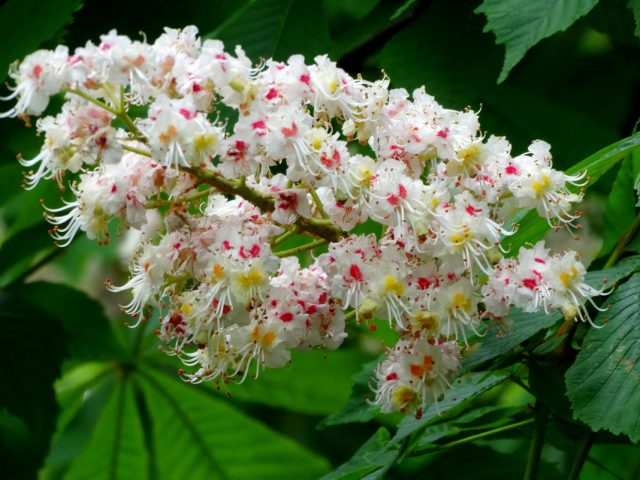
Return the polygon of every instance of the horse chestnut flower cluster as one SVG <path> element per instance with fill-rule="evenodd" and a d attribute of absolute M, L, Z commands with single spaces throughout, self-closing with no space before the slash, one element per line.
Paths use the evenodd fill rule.
<path fill-rule="evenodd" d="M 572 251 L 552 255 L 542 242 L 507 259 L 500 244 L 515 231 L 505 226 L 515 208 L 535 208 L 553 227 L 572 227 L 576 219 L 571 206 L 582 198 L 568 187 L 581 184 L 583 176 L 570 176 L 553 168 L 549 144 L 536 140 L 525 153 L 513 156 L 507 139 L 482 133 L 476 112 L 445 109 L 422 87 L 410 93 L 401 88 L 389 89 L 389 78 L 371 81 L 351 76 L 323 54 L 308 64 L 297 54 L 285 62 L 268 59 L 255 66 L 238 45 L 230 53 L 219 40 L 201 40 L 194 26 L 167 30 L 154 42 L 136 41 L 112 31 L 72 52 L 63 46 L 35 52 L 11 68 L 13 107 L 0 117 L 38 116 L 37 129 L 45 140 L 38 156 L 19 160 L 27 168 L 26 189 L 51 179 L 74 194 L 59 206 L 45 208 L 58 244 L 67 246 L 80 231 L 100 242 L 109 242 L 109 223 L 117 218 L 122 228 L 140 231 L 139 243 L 130 262 L 131 280 L 120 286 L 109 284 L 111 291 L 130 290 L 133 300 L 122 308 L 139 322 L 153 306 L 162 313 L 157 334 L 167 352 L 184 362 L 183 378 L 190 382 L 238 380 L 287 364 L 292 350 L 337 349 L 346 337 L 345 324 L 382 318 L 401 338 L 376 369 L 375 401 L 383 411 L 415 413 L 442 397 L 459 367 L 463 349 L 485 332 L 487 322 L 504 320 L 514 306 L 526 311 L 560 309 L 572 318 L 590 321 L 583 304 L 602 292 L 584 284 L 585 269 Z M 349 233 L 364 221 L 377 225 L 381 235 Z M 45 116 L 51 96 L 64 94 L 62 111 Z M 325 246 L 324 252 L 301 264 L 300 254 Z M 283 242 L 296 235 L 309 241 L 285 250 Z"/>

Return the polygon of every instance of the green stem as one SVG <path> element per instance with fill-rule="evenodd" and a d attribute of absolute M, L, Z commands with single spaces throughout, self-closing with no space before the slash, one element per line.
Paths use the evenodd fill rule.
<path fill-rule="evenodd" d="M 107 104 L 99 100 L 80 90 L 76 89 L 68 89 L 67 92 L 78 96 L 106 110 L 114 115 L 118 116 L 120 112 Z"/>
<path fill-rule="evenodd" d="M 526 480 L 533 480 L 537 478 L 537 474 L 542 451 L 544 444 L 544 439 L 549 413 L 548 408 L 538 401 L 535 408 L 534 429 L 531 441 L 524 478 Z"/>
<path fill-rule="evenodd" d="M 356 317 L 357 311 L 357 309 L 354 309 L 349 312 L 345 314 L 344 319 L 345 323 L 346 322 Z"/>
<path fill-rule="evenodd" d="M 171 205 L 178 204 L 187 203 L 207 196 L 210 194 L 210 190 L 208 188 L 207 190 L 199 191 L 189 195 L 171 200 L 164 200 L 150 201 L 144 204 L 144 209 L 152 209 Z"/>
<path fill-rule="evenodd" d="M 443 450 L 459 446 L 490 436 L 504 432 L 513 430 L 530 424 L 534 422 L 534 418 L 530 418 L 515 423 L 499 427 L 469 436 L 447 443 L 437 446 L 437 448 L 429 448 L 424 451 L 420 451 L 416 456 L 424 454 L 431 454 Z"/>
<path fill-rule="evenodd" d="M 310 250 L 327 243 L 327 241 L 323 239 L 320 239 L 301 246 L 296 247 L 278 252 L 274 252 L 274 255 L 281 258 L 296 255 L 305 251 Z"/>
<path fill-rule="evenodd" d="M 129 130 L 136 138 L 140 140 L 144 140 L 145 138 L 144 134 L 140 131 L 131 118 L 125 111 L 121 111 L 116 114 L 119 119 L 127 126 Z"/>
<path fill-rule="evenodd" d="M 145 150 L 123 144 L 122 145 L 122 146 L 124 150 L 139 154 L 140 155 L 152 158 L 152 154 L 149 152 Z"/>
<path fill-rule="evenodd" d="M 315 190 L 312 186 L 308 186 L 308 190 L 317 209 L 323 219 L 329 219 L 329 215 L 326 212 L 320 199 L 317 194 Z"/>
<path fill-rule="evenodd" d="M 288 230 L 277 237 L 274 238 L 271 242 L 271 248 L 275 247 L 283 242 L 292 236 L 297 232 L 297 228 L 293 228 L 289 230 Z"/>
<path fill-rule="evenodd" d="M 586 436 L 583 441 L 580 445 L 578 449 L 577 455 L 573 464 L 567 480 L 578 480 L 580 473 L 587 458 L 595 437 L 594 433 L 590 431 Z"/>
<path fill-rule="evenodd" d="M 638 214 L 632 224 L 625 233 L 621 236 L 616 245 L 613 251 L 609 257 L 607 261 L 603 267 L 605 269 L 612 267 L 617 261 L 620 256 L 628 244 L 633 238 L 640 228 L 640 214 Z"/>

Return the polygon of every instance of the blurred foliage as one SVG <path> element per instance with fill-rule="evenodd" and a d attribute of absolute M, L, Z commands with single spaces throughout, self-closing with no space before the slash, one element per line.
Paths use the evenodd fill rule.
<path fill-rule="evenodd" d="M 262 372 L 260 379 L 237 386 L 186 385 L 176 377 L 177 360 L 158 352 L 152 326 L 128 329 L 116 308 L 117 296 L 104 294 L 104 277 L 125 278 L 117 244 L 99 248 L 84 238 L 62 251 L 52 246 L 38 200 L 53 205 L 61 195 L 53 185 L 41 185 L 31 192 L 20 189 L 21 171 L 15 155 L 35 156 L 41 141 L 22 120 L 4 120 L 0 133 L 0 312 L 4 335 L 0 378 L 0 478 L 98 478 L 360 478 L 517 478 L 522 475 L 533 425 L 533 404 L 536 400 L 551 412 L 539 472 L 540 478 L 566 478 L 582 457 L 582 479 L 640 479 L 638 416 L 640 302 L 637 273 L 611 298 L 612 308 L 595 319 L 608 328 L 566 330 L 559 316 L 514 314 L 515 332 L 490 331 L 463 361 L 466 372 L 438 406 L 425 411 L 421 419 L 379 415 L 366 400 L 370 375 L 383 344 L 364 328 L 352 327 L 343 350 L 330 353 L 315 352 L 296 355 L 289 369 Z M 9 63 L 38 48 L 50 48 L 61 42 L 75 48 L 113 28 L 135 38 L 142 32 L 154 39 L 164 28 L 196 24 L 204 36 L 242 45 L 252 58 L 329 55 L 348 71 L 372 79 L 388 73 L 394 87 L 413 89 L 423 85 L 446 107 L 480 109 L 483 129 L 509 138 L 518 153 L 533 139 L 542 138 L 551 143 L 556 165 L 576 172 L 588 166 L 590 197 L 603 199 L 605 218 L 587 219 L 596 226 L 604 225 L 604 244 L 588 280 L 595 286 L 622 282 L 640 267 L 637 256 L 625 257 L 619 241 L 638 221 L 634 192 L 639 136 L 634 133 L 640 110 L 640 3 L 636 0 L 481 0 L 452 2 L 444 0 L 247 0 L 125 1 L 67 0 L 63 1 L 9 0 L 0 6 L 0 80 L 5 80 Z M 511 241 L 513 248 L 544 236 L 549 226 L 533 212 L 522 212 L 520 232 Z M 640 253 L 640 238 L 629 237 L 621 246 Z"/>

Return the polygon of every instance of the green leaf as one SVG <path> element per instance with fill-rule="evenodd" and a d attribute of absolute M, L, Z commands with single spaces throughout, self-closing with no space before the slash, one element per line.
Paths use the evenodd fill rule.
<path fill-rule="evenodd" d="M 285 60 L 291 55 L 300 53 L 300 46 L 305 45 L 305 53 L 310 57 L 326 52 L 329 45 L 328 27 L 323 2 L 307 2 L 303 0 L 251 0 L 241 7 L 215 30 L 203 37 L 208 38 L 217 38 L 225 42 L 226 47 L 231 50 L 236 45 L 241 45 L 249 57 L 255 62 L 261 57 L 266 59 L 272 57 L 277 60 Z"/>
<path fill-rule="evenodd" d="M 36 0 L 11 0 L 0 7 L 0 30 L 3 36 L 3 47 L 0 51 L 0 82 L 6 78 L 9 63 L 37 49 L 40 45 L 49 40 L 61 29 L 72 21 L 74 12 L 82 6 L 82 0 L 58 0 L 54 2 L 43 2 Z"/>
<path fill-rule="evenodd" d="M 231 383 L 225 387 L 235 399 L 249 401 L 309 414 L 327 415 L 338 410 L 349 398 L 352 383 L 351 375 L 358 371 L 366 358 L 359 351 L 346 349 L 329 352 L 318 350 L 299 352 L 293 352 L 291 366 L 283 369 L 267 369 L 261 372 L 258 379 L 248 379 L 241 384 Z"/>
<path fill-rule="evenodd" d="M 54 394 L 53 383 L 59 374 L 66 346 L 64 335 L 57 322 L 42 311 L 29 307 L 9 292 L 0 292 L 0 319 L 4 340 L 0 355 L 0 451 L 1 474 L 3 478 L 20 479 L 35 478 L 48 450 L 58 410 Z"/>
<path fill-rule="evenodd" d="M 453 382 L 451 387 L 446 393 L 443 399 L 439 401 L 438 405 L 431 404 L 424 412 L 421 419 L 417 419 L 413 417 L 407 417 L 402 420 L 399 425 L 396 433 L 392 440 L 393 443 L 397 443 L 415 432 L 420 430 L 442 414 L 453 408 L 458 406 L 484 392 L 507 379 L 509 374 L 503 371 L 494 371 L 492 372 L 485 372 L 469 373 L 464 375 Z"/>
<path fill-rule="evenodd" d="M 97 422 L 89 443 L 72 465 L 71 469 L 65 477 L 66 480 L 99 479 L 111 480 L 137 478 L 147 478 L 149 460 L 147 451 L 144 444 L 144 435 L 141 420 L 137 410 L 131 383 L 128 378 L 124 377 L 108 401 Z"/>
<path fill-rule="evenodd" d="M 548 315 L 543 312 L 531 313 L 526 313 L 514 308 L 509 316 L 513 323 L 513 330 L 506 333 L 501 333 L 493 325 L 489 330 L 485 336 L 481 338 L 479 342 L 474 345 L 469 355 L 463 358 L 462 365 L 465 370 L 474 370 L 484 365 L 489 361 L 512 350 L 521 343 L 542 330 L 550 327 L 556 323 L 561 317 L 560 313 L 554 312 Z"/>
<path fill-rule="evenodd" d="M 476 13 L 484 13 L 487 18 L 487 24 L 484 31 L 492 31 L 496 36 L 496 43 L 505 45 L 506 50 L 504 64 L 497 83 L 504 81 L 510 71 L 524 56 L 527 51 L 543 39 L 568 28 L 579 18 L 587 14 L 596 4 L 598 0 L 540 0 L 536 1 L 522 0 L 484 0 L 481 6 L 476 9 Z"/>
<path fill-rule="evenodd" d="M 378 478 L 370 475 L 375 471 L 384 470 L 394 462 L 399 453 L 398 447 L 387 447 L 390 439 L 390 434 L 388 430 L 384 428 L 380 428 L 370 439 L 361 446 L 351 459 L 343 464 L 331 473 L 321 478 L 321 480 L 357 480 L 365 478 Z M 384 472 L 374 472 L 381 475 Z"/>
<path fill-rule="evenodd" d="M 353 376 L 354 382 L 350 396 L 347 401 L 341 409 L 321 421 L 317 428 L 325 428 L 331 426 L 357 422 L 364 423 L 372 419 L 378 411 L 378 408 L 366 401 L 372 394 L 369 384 L 370 380 L 379 361 L 374 361 L 365 364 L 362 369 L 358 374 Z"/>
<path fill-rule="evenodd" d="M 333 60 L 337 60 L 361 47 L 365 47 L 377 36 L 394 27 L 401 19 L 392 17 L 398 6 L 393 2 L 375 0 L 365 8 L 360 8 L 358 15 L 340 10 L 336 12 L 328 11 L 330 22 L 330 43 L 328 53 Z M 339 9 L 352 8 L 356 3 L 352 4 L 339 0 Z M 338 18 L 331 18 L 337 14 Z"/>
<path fill-rule="evenodd" d="M 611 192 L 608 198 L 604 213 L 603 245 L 598 256 L 608 255 L 614 247 L 620 237 L 633 222 L 635 215 L 635 196 L 633 184 L 632 167 L 630 159 L 625 159 L 621 163 L 616 179 L 612 187 Z"/>
<path fill-rule="evenodd" d="M 490 327 L 486 335 L 471 347 L 471 351 L 462 361 L 463 369 L 472 370 L 485 366 L 487 362 L 499 356 L 509 352 L 521 343 L 535 335 L 544 329 L 551 327 L 563 317 L 559 312 L 553 311 L 548 316 L 545 312 L 527 313 L 513 308 L 509 316 L 513 323 L 513 330 L 506 333 L 499 332 L 495 326 Z M 585 277 L 585 282 L 596 289 L 607 289 L 622 279 L 630 275 L 640 267 L 640 256 L 636 255 L 623 259 L 612 268 L 588 272 Z"/>
<path fill-rule="evenodd" d="M 400 17 L 406 12 L 413 7 L 417 0 L 406 0 L 401 6 L 397 8 L 397 9 L 393 15 L 390 19 L 390 20 L 394 20 Z"/>
<path fill-rule="evenodd" d="M 138 377 L 152 424 L 153 447 L 155 452 L 159 477 L 167 478 L 209 479 L 213 478 L 254 479 L 258 473 L 260 479 L 305 478 L 316 478 L 328 471 L 328 463 L 321 457 L 309 452 L 292 441 L 273 432 L 263 425 L 231 407 L 229 403 L 193 385 L 188 385 L 146 369 Z"/>
<path fill-rule="evenodd" d="M 571 402 L 575 418 L 583 421 L 596 431 L 606 429 L 615 434 L 624 433 L 634 442 L 640 441 L 640 390 L 638 386 L 640 382 L 640 274 L 636 273 L 610 297 L 611 308 L 597 317 L 596 323 L 606 323 L 602 329 L 590 329 L 585 338 L 582 349 L 566 375 L 567 394 Z"/>
<path fill-rule="evenodd" d="M 605 173 L 620 161 L 640 148 L 640 132 L 608 146 L 600 150 L 567 170 L 567 174 L 574 174 L 585 170 L 589 180 L 584 188 L 590 187 Z M 542 239 L 550 228 L 546 219 L 541 218 L 535 210 L 530 210 L 522 220 L 518 231 L 512 236 L 503 239 L 503 245 L 511 247 L 510 255 L 517 255 L 519 248 L 528 243 L 533 244 Z"/>
<path fill-rule="evenodd" d="M 640 0 L 629 0 L 628 4 L 628 8 L 632 11 L 634 18 L 636 27 L 635 30 L 636 37 L 640 37 Z"/>
<path fill-rule="evenodd" d="M 51 238 L 47 233 L 47 227 L 43 221 L 34 226 L 20 231 L 16 234 L 10 237 L 0 248 L 0 288 L 4 288 L 20 278 L 28 272 L 35 265 L 40 261 L 49 257 L 55 254 L 57 247 L 53 243 Z"/>
<path fill-rule="evenodd" d="M 124 352 L 114 335 L 109 322 L 104 313 L 102 306 L 84 293 L 62 285 L 53 284 L 42 282 L 36 282 L 23 285 L 15 289 L 16 296 L 24 302 L 46 310 L 48 314 L 59 321 L 63 328 L 67 339 L 69 353 L 75 360 L 112 360 L 124 357 Z"/>
<path fill-rule="evenodd" d="M 616 263 L 613 267 L 606 269 L 588 272 L 585 276 L 585 282 L 591 286 L 597 289 L 609 288 L 616 283 L 630 275 L 640 268 L 640 255 L 633 255 L 625 258 Z"/>

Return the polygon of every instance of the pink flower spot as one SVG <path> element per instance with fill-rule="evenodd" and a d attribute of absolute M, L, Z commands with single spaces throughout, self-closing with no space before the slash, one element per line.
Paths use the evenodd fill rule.
<path fill-rule="evenodd" d="M 265 97 L 268 100 L 272 100 L 278 97 L 279 97 L 279 93 L 277 89 L 273 88 L 271 88 L 267 93 Z"/>
<path fill-rule="evenodd" d="M 449 130 L 450 129 L 446 128 L 443 130 L 438 131 L 436 135 L 441 138 L 444 139 L 448 138 Z"/>

